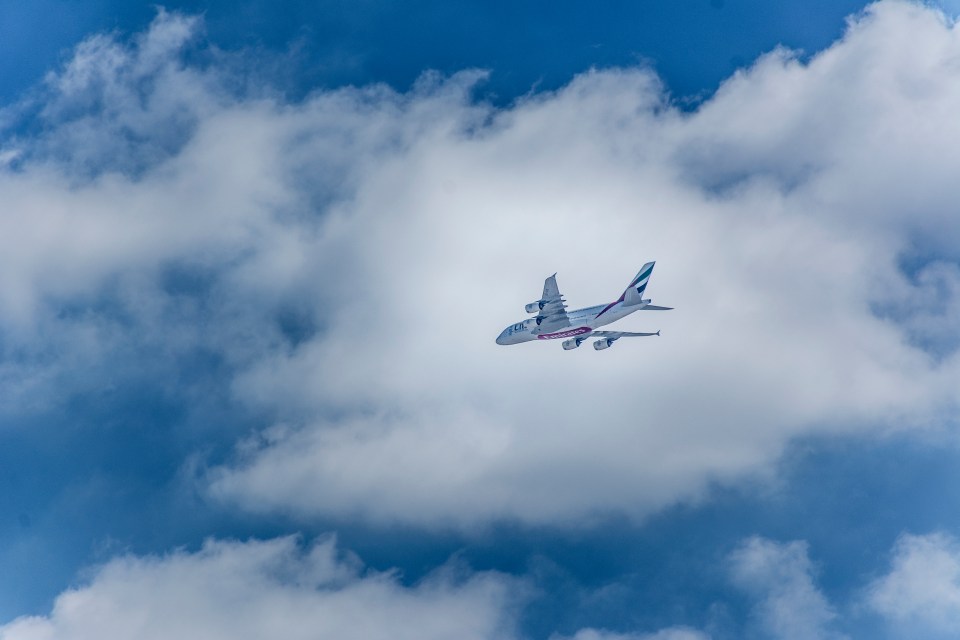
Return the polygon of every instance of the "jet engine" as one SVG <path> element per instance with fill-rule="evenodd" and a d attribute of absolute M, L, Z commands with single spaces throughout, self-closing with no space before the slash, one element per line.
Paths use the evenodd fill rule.
<path fill-rule="evenodd" d="M 562 346 L 564 350 L 571 350 L 579 347 L 583 340 L 583 338 L 572 338 L 562 342 Z"/>
<path fill-rule="evenodd" d="M 524 306 L 526 313 L 536 313 L 543 308 L 544 304 L 542 301 L 535 301 Z"/>
<path fill-rule="evenodd" d="M 606 338 L 595 341 L 593 344 L 594 350 L 601 350 L 609 348 L 614 343 L 614 339 L 609 338 Z"/>

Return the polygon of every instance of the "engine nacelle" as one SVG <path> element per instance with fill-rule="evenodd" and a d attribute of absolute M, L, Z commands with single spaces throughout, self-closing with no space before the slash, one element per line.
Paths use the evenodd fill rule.
<path fill-rule="evenodd" d="M 526 313 L 537 313 L 543 308 L 544 304 L 542 301 L 535 301 L 524 306 Z"/>
<path fill-rule="evenodd" d="M 609 348 L 614 343 L 614 339 L 609 338 L 606 338 L 595 341 L 593 344 L 594 350 L 601 350 Z"/>
<path fill-rule="evenodd" d="M 572 338 L 562 342 L 562 346 L 564 350 L 571 350 L 579 347 L 583 340 L 583 338 Z"/>

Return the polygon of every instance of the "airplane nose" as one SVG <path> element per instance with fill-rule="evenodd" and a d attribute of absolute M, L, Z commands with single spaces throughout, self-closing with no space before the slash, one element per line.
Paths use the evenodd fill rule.
<path fill-rule="evenodd" d="M 508 344 L 507 339 L 508 330 L 505 329 L 496 339 L 496 343 L 499 345 L 504 345 Z"/>

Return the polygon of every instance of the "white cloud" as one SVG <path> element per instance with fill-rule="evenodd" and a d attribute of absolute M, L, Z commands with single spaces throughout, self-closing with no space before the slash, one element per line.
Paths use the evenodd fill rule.
<path fill-rule="evenodd" d="M 960 362 L 949 338 L 960 308 L 953 283 L 960 226 L 952 208 L 960 195 L 954 175 L 960 140 L 957 30 L 928 8 L 892 1 L 874 6 L 838 43 L 806 64 L 777 51 L 735 77 L 694 114 L 671 109 L 655 76 L 645 69 L 585 73 L 559 92 L 536 95 L 507 110 L 470 102 L 475 73 L 425 80 L 407 95 L 378 86 L 317 93 L 298 103 L 234 91 L 216 67 L 187 65 L 179 47 L 196 45 L 198 21 L 166 13 L 133 45 L 95 37 L 48 85 L 41 135 L 17 139 L 18 160 L 0 169 L 0 324 L 19 357 L 2 372 L 7 408 L 63 397 L 62 369 L 93 385 L 109 382 L 87 372 L 99 360 L 107 370 L 119 352 L 136 364 L 153 352 L 176 368 L 182 353 L 202 346 L 226 361 L 235 400 L 277 424 L 244 442 L 235 461 L 209 472 L 210 495 L 248 509 L 470 528 L 502 517 L 527 523 L 578 524 L 609 511 L 640 517 L 677 500 L 697 499 L 709 484 L 769 469 L 791 437 L 822 432 L 867 433 L 940 424 L 956 407 Z M 625 329 L 663 329 L 663 338 L 619 343 L 608 352 L 563 352 L 557 344 L 498 347 L 492 340 L 539 292 L 541 278 L 558 270 L 561 288 L 573 305 L 613 300 L 643 261 L 659 259 L 648 292 L 677 311 L 630 317 Z M 202 275 L 201 293 L 179 292 L 165 280 L 171 268 Z M 902 259 L 919 257 L 922 265 L 914 281 L 897 268 Z M 291 312 L 302 321 L 298 336 L 287 336 L 280 320 Z M 120 319 L 95 310 L 105 296 Z"/>
<path fill-rule="evenodd" d="M 896 265 L 916 241 L 931 251 L 949 251 L 940 241 L 960 233 L 952 208 L 956 189 L 950 168 L 960 134 L 952 113 L 960 103 L 950 56 L 960 51 L 955 32 L 922 7 L 896 3 L 876 6 L 839 43 L 806 66 L 779 51 L 730 81 L 694 115 L 665 108 L 659 84 L 647 71 L 587 73 L 556 94 L 540 96 L 495 116 L 493 125 L 473 135 L 437 126 L 369 175 L 354 200 L 339 207 L 319 250 L 337 255 L 340 286 L 353 292 L 327 326 L 329 332 L 292 353 L 267 360 L 238 379 L 235 389 L 251 402 L 283 407 L 307 426 L 272 432 L 232 467 L 214 474 L 213 493 L 254 508 L 465 526 L 499 517 L 535 522 L 570 522 L 611 510 L 642 515 L 668 502 L 697 496 L 709 481 L 729 479 L 770 464 L 791 436 L 825 430 L 850 431 L 926 425 L 953 411 L 958 379 L 956 354 L 939 361 L 912 344 L 914 324 L 876 315 L 878 307 L 921 295 Z M 649 289 L 656 301 L 677 306 L 677 312 L 629 318 L 629 328 L 665 330 L 661 339 L 623 344 L 607 354 L 567 353 L 541 344 L 501 349 L 491 339 L 539 289 L 539 277 L 560 269 L 560 285 L 573 304 L 609 300 L 648 257 L 660 259 Z M 910 314 L 934 313 L 930 323 L 949 333 L 957 320 L 950 301 L 948 314 L 921 303 Z M 904 59 L 891 36 L 925 42 Z"/>
<path fill-rule="evenodd" d="M 196 39 L 201 27 L 201 19 L 160 10 L 150 28 L 128 45 L 109 35 L 94 36 L 81 43 L 61 73 L 48 73 L 45 84 L 33 97 L 40 121 L 54 125 L 55 133 L 32 141 L 32 151 L 65 161 L 72 173 L 86 174 L 103 169 L 134 171 L 149 166 L 177 150 L 192 135 L 199 119 L 222 107 L 222 75 L 197 66 L 184 66 L 181 52 Z"/>
<path fill-rule="evenodd" d="M 922 536 L 905 534 L 898 540 L 893 552 L 892 566 L 890 572 L 874 581 L 867 589 L 867 601 L 871 608 L 885 617 L 892 627 L 902 629 L 904 637 L 956 637 L 960 630 L 960 545 L 954 537 L 941 533 Z"/>
<path fill-rule="evenodd" d="M 515 638 L 514 613 L 524 591 L 521 583 L 495 572 L 469 574 L 453 566 L 442 568 L 412 587 L 403 586 L 395 574 L 364 570 L 357 560 L 338 551 L 333 540 L 321 541 L 304 550 L 293 537 L 270 540 L 245 542 L 209 541 L 196 554 L 180 551 L 160 557 L 126 557 L 114 559 L 96 571 L 89 584 L 61 593 L 49 615 L 20 618 L 0 627 L 1 640 L 105 640 L 195 638 L 204 640 L 269 638 L 448 639 Z"/>
<path fill-rule="evenodd" d="M 813 570 L 806 543 L 797 541 L 783 544 L 757 537 L 745 541 L 730 557 L 733 581 L 757 599 L 753 612 L 763 637 L 778 640 L 822 640 L 845 637 L 830 628 L 838 616 L 827 600 L 814 584 Z"/>

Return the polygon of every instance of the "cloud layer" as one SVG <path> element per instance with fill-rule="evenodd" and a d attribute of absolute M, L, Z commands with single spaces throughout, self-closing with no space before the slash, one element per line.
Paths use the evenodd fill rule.
<path fill-rule="evenodd" d="M 61 593 L 48 615 L 22 617 L 0 626 L 1 640 L 161 638 L 318 638 L 520 638 L 519 623 L 524 607 L 539 596 L 529 580 L 491 571 L 475 572 L 455 558 L 413 584 L 405 584 L 397 571 L 378 572 L 365 567 L 357 557 L 339 549 L 332 536 L 306 544 L 292 536 L 262 541 L 207 540 L 195 553 L 179 550 L 160 556 L 120 556 L 87 572 L 85 583 Z M 960 556 L 956 539 L 940 532 L 927 535 L 904 534 L 891 551 L 891 568 L 838 607 L 818 587 L 818 570 L 804 541 L 780 542 L 756 536 L 743 540 L 724 562 L 731 583 L 747 596 L 751 611 L 744 624 L 731 626 L 728 614 L 720 613 L 704 630 L 677 625 L 654 631 L 620 631 L 584 628 L 569 636 L 552 633 L 551 640 L 701 640 L 732 637 L 802 640 L 858 638 L 947 638 L 956 636 Z M 713 613 L 723 612 L 735 596 L 711 604 Z M 701 570 L 709 573 L 720 567 L 703 566 Z"/>
<path fill-rule="evenodd" d="M 883 616 L 906 637 L 919 635 L 930 638 L 954 638 L 960 630 L 960 546 L 955 538 L 942 532 L 923 536 L 905 534 L 899 539 L 893 553 L 891 572 L 872 583 L 867 590 L 867 601 L 872 608 Z"/>
<path fill-rule="evenodd" d="M 318 91 L 294 101 L 268 85 L 245 55 L 219 51 L 204 40 L 202 19 L 161 11 L 149 30 L 128 40 L 112 35 L 93 36 L 26 98 L 0 115 L 0 430 L 26 429 L 36 415 L 70 415 L 77 403 L 122 398 L 136 410 L 106 417 L 121 429 L 153 428 L 136 396 L 144 387 L 180 412 L 159 438 L 185 441 L 169 450 L 193 453 L 178 477 L 215 507 L 292 516 L 314 529 L 335 522 L 478 533 L 504 521 L 528 531 L 588 527 L 613 514 L 637 523 L 665 506 L 704 499 L 710 486 L 772 475 L 786 445 L 805 436 L 951 432 L 956 425 L 960 380 L 960 187 L 955 178 L 960 161 L 960 30 L 929 6 L 886 0 L 853 17 L 843 39 L 809 59 L 794 51 L 775 50 L 734 76 L 694 110 L 677 109 L 652 70 L 644 68 L 598 70 L 499 108 L 473 97 L 485 73 L 427 74 L 406 94 L 379 85 Z M 210 540 L 199 550 L 113 558 L 59 597 L 49 615 L 19 618 L 0 627 L 0 640 L 177 637 L 517 638 L 519 610 L 532 594 L 528 581 L 451 562 L 412 584 L 397 572 L 370 570 L 327 538 L 307 545 L 293 537 L 249 542 Z M 960 559 L 955 538 L 942 534 L 901 536 L 888 573 L 866 584 L 855 604 L 827 598 L 807 544 L 750 537 L 721 563 L 750 606 L 745 632 L 776 639 L 841 638 L 867 622 L 894 637 L 957 635 Z M 636 314 L 618 325 L 626 330 L 664 330 L 661 338 L 620 342 L 610 351 L 561 351 L 559 344 L 495 345 L 493 339 L 540 291 L 540 279 L 555 271 L 573 307 L 614 300 L 638 266 L 658 259 L 648 293 L 675 312 Z M 722 597 L 714 614 L 657 618 L 661 631 L 565 627 L 572 640 L 701 640 L 724 628 Z"/>
<path fill-rule="evenodd" d="M 807 545 L 802 542 L 782 544 L 754 536 L 744 542 L 730 557 L 732 579 L 735 584 L 749 593 L 756 599 L 753 614 L 761 636 L 781 640 L 825 640 L 829 638 L 839 639 L 844 637 L 831 628 L 837 614 L 814 583 L 814 569 L 808 555 Z"/>
<path fill-rule="evenodd" d="M 250 86 L 198 54 L 199 21 L 162 12 L 147 33 L 127 44 L 105 35 L 83 43 L 63 71 L 49 77 L 37 108 L 22 104 L 5 144 L 0 189 L 11 215 L 4 216 L 0 264 L 7 410 L 30 411 L 64 395 L 123 384 L 124 363 L 138 371 L 146 358 L 160 381 L 205 352 L 221 364 L 197 385 L 224 389 L 238 408 L 263 418 L 264 430 L 242 440 L 234 458 L 202 475 L 210 497 L 245 509 L 468 529 L 503 519 L 531 524 L 580 525 L 612 512 L 639 518 L 678 500 L 696 500 L 710 484 L 769 470 L 790 439 L 811 433 L 865 433 L 948 426 L 958 395 L 958 223 L 950 208 L 960 194 L 953 176 L 960 140 L 957 29 L 936 12 L 910 3 L 878 3 L 852 22 L 844 38 L 806 63 L 788 51 L 775 51 L 732 78 L 694 113 L 674 109 L 653 72 L 643 69 L 594 71 L 502 110 L 470 99 L 480 73 L 425 78 L 407 95 L 379 86 L 319 92 L 297 103 Z M 631 316 L 623 329 L 663 329 L 663 338 L 621 343 L 608 352 L 562 352 L 557 345 L 496 346 L 492 340 L 540 291 L 540 278 L 558 270 L 561 289 L 574 306 L 614 300 L 640 263 L 658 259 L 648 292 L 675 312 Z M 184 394 L 188 407 L 203 393 Z"/>
<path fill-rule="evenodd" d="M 955 537 L 941 532 L 926 535 L 902 534 L 891 551 L 891 567 L 887 573 L 861 586 L 847 602 L 831 603 L 817 584 L 818 566 L 809 558 L 809 547 L 803 540 L 783 543 L 756 536 L 744 540 L 728 558 L 731 580 L 752 599 L 751 622 L 743 632 L 748 636 L 786 640 L 861 638 L 954 638 L 960 626 L 960 548 Z"/>
<path fill-rule="evenodd" d="M 318 238 L 317 253 L 336 256 L 322 273 L 336 273 L 342 303 L 326 320 L 323 332 L 290 353 L 274 354 L 238 376 L 234 389 L 252 403 L 277 407 L 290 418 L 245 444 L 236 463 L 211 474 L 213 495 L 251 508 L 436 525 L 468 526 L 502 518 L 534 523 L 572 523 L 611 511 L 640 516 L 676 500 L 695 499 L 709 483 L 768 469 L 788 440 L 801 434 L 867 432 L 944 425 L 954 410 L 959 367 L 951 327 L 956 326 L 956 219 L 946 213 L 956 194 L 951 168 L 960 133 L 949 115 L 960 102 L 949 61 L 958 49 L 955 29 L 934 12 L 914 5 L 890 3 L 875 6 L 852 23 L 846 38 L 804 64 L 788 51 L 775 51 L 733 78 L 693 114 L 671 108 L 655 77 L 645 70 L 612 70 L 583 75 L 559 92 L 530 98 L 503 112 L 452 100 L 424 121 L 414 107 L 446 99 L 457 81 L 442 84 L 426 96 L 407 96 L 407 110 L 393 122 L 409 133 L 397 156 L 369 167 L 353 197 L 334 207 Z M 627 329 L 664 329 L 663 339 L 619 345 L 608 354 L 564 353 L 541 344 L 498 349 L 491 339 L 539 289 L 539 277 L 560 269 L 560 287 L 574 304 L 612 300 L 640 263 L 659 259 L 649 290 L 656 301 L 678 307 L 670 314 L 635 316 L 622 323 Z M 904 57 L 897 41 L 923 42 Z"/>
<path fill-rule="evenodd" d="M 470 638 L 514 638 L 514 606 L 523 595 L 521 583 L 496 573 L 468 574 L 452 565 L 438 570 L 414 587 L 402 587 L 396 575 L 366 571 L 357 559 L 339 552 L 332 538 L 304 548 L 292 537 L 265 541 L 235 542 L 208 540 L 197 553 L 175 552 L 162 557 L 120 557 L 98 569 L 89 584 L 60 594 L 49 616 L 20 618 L 0 627 L 2 640 L 65 640 L 143 638 L 251 639 L 256 638 Z"/>

